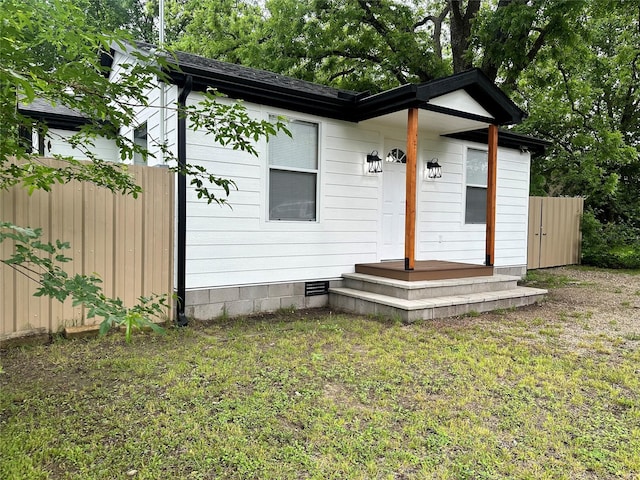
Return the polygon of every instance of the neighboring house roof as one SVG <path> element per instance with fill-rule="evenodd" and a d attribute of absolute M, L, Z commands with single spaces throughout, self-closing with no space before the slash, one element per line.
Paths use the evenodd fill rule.
<path fill-rule="evenodd" d="M 28 104 L 20 103 L 18 106 L 18 113 L 25 115 L 47 124 L 49 128 L 76 129 L 83 125 L 90 123 L 90 119 L 81 113 L 76 111 L 61 104 L 54 105 L 43 99 L 36 99 Z"/>

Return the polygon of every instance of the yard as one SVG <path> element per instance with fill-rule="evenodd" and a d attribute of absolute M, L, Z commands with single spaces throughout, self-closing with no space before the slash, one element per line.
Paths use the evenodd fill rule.
<path fill-rule="evenodd" d="M 551 288 L 545 303 L 523 309 L 406 325 L 387 320 L 356 317 L 328 311 L 279 312 L 275 315 L 236 320 L 224 319 L 169 332 L 166 336 L 138 335 L 130 346 L 117 334 L 100 340 L 56 341 L 51 345 L 2 352 L 0 376 L 0 478 L 131 478 L 135 479 L 292 478 L 420 478 L 570 478 L 640 478 L 640 272 L 619 273 L 562 267 L 530 275 L 534 284 Z"/>

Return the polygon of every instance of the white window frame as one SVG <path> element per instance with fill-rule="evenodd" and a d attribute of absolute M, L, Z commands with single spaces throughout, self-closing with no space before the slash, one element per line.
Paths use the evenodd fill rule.
<path fill-rule="evenodd" d="M 267 143 L 267 170 L 266 181 L 267 185 L 266 200 L 266 221 L 275 223 L 290 222 L 300 224 L 318 223 L 320 215 L 320 181 L 321 125 L 318 121 L 297 117 L 295 118 L 287 117 L 287 124 L 296 123 L 314 125 L 316 129 L 316 168 L 307 168 L 284 165 L 272 164 L 271 159 L 271 146 Z M 272 171 L 277 171 L 310 174 L 314 175 L 315 179 L 315 210 L 313 218 L 272 218 L 271 213 L 271 175 Z M 268 114 L 269 121 L 273 123 L 277 121 L 278 115 L 274 114 Z M 281 132 L 277 135 L 287 135 Z"/>
<path fill-rule="evenodd" d="M 469 157 L 469 151 L 483 152 L 485 154 L 487 173 L 488 171 L 488 149 L 472 146 L 468 146 L 465 150 L 465 155 L 464 174 L 465 182 L 464 186 L 463 221 L 463 225 L 486 225 L 486 193 L 488 186 L 488 174 L 484 184 L 470 182 L 468 173 Z M 467 205 L 469 188 L 480 188 L 484 190 L 485 194 L 484 198 L 485 200 L 485 215 L 481 221 L 468 221 L 467 212 Z"/>

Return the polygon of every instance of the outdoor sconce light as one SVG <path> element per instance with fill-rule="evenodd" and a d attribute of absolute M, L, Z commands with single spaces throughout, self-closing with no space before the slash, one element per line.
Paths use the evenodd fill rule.
<path fill-rule="evenodd" d="M 427 161 L 426 165 L 425 174 L 426 172 L 426 177 L 431 179 L 438 178 L 442 178 L 442 168 L 438 162 L 438 158 L 434 158 L 430 161 Z"/>
<path fill-rule="evenodd" d="M 368 167 L 367 169 L 367 173 L 373 174 L 382 172 L 382 159 L 378 156 L 378 152 L 379 151 L 375 150 L 370 153 L 372 154 L 367 154 L 366 159 L 366 163 Z"/>

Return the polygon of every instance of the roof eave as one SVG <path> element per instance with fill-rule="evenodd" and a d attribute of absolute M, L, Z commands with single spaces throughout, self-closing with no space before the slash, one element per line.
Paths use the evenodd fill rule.
<path fill-rule="evenodd" d="M 534 156 L 541 155 L 545 152 L 546 148 L 552 144 L 551 142 L 538 138 L 509 131 L 500 128 L 498 135 L 498 142 L 499 146 L 507 148 L 518 149 L 523 152 L 528 151 Z M 488 138 L 488 129 L 475 130 L 446 134 L 442 136 L 463 140 L 484 144 L 487 144 Z"/>
<path fill-rule="evenodd" d="M 367 97 L 357 102 L 356 113 L 358 121 L 370 119 L 410 108 L 422 108 L 464 118 L 469 118 L 502 126 L 521 123 L 527 114 L 514 103 L 478 69 L 475 69 L 420 84 L 408 84 Z M 490 113 L 492 118 L 429 104 L 429 100 L 457 90 L 464 90 L 486 110 Z"/>
<path fill-rule="evenodd" d="M 427 91 L 426 95 L 432 98 L 463 89 L 477 102 L 494 116 L 498 125 L 511 125 L 521 123 L 528 115 L 521 109 L 478 68 L 470 70 L 421 84 L 421 88 Z"/>
<path fill-rule="evenodd" d="M 355 97 L 351 98 L 333 98 L 279 86 L 222 74 L 210 75 L 205 71 L 197 68 L 184 66 L 178 71 L 169 72 L 170 77 L 176 84 L 182 84 L 187 76 L 192 76 L 194 90 L 205 91 L 212 88 L 230 97 L 265 105 L 311 114 L 350 121 L 356 121 L 354 114 Z"/>
<path fill-rule="evenodd" d="M 92 120 L 82 117 L 33 111 L 26 109 L 20 108 L 19 113 L 33 119 L 38 122 L 43 123 L 49 128 L 69 130 L 79 130 L 82 126 L 90 124 Z"/>

